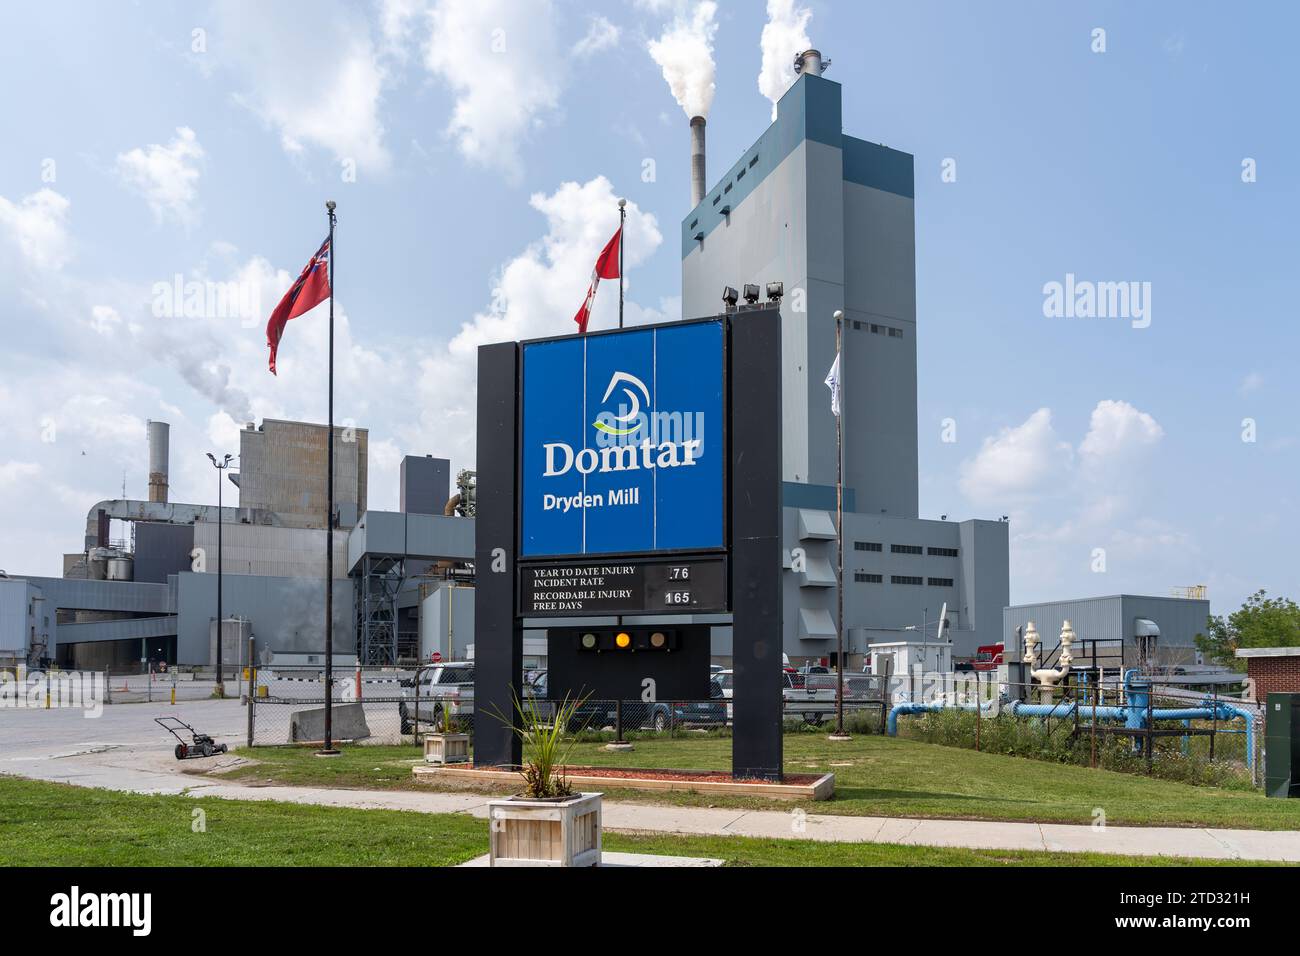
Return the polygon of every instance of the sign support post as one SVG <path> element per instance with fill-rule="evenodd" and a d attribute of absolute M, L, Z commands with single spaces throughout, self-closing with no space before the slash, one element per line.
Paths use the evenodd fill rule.
<path fill-rule="evenodd" d="M 782 780 L 783 731 L 782 606 L 783 567 L 782 562 L 781 342 L 780 315 L 774 310 L 733 317 L 730 341 L 730 395 L 743 397 L 743 401 L 731 401 L 730 455 L 731 494 L 730 499 L 734 693 L 733 704 L 732 777 Z"/>
<path fill-rule="evenodd" d="M 514 701 L 522 695 L 522 621 L 515 615 L 517 463 L 515 448 L 518 420 L 518 346 L 513 341 L 480 347 L 478 357 L 477 455 L 478 460 L 475 556 L 475 692 L 474 765 L 519 767 L 523 758 L 520 740 L 514 729 L 520 725 Z"/>

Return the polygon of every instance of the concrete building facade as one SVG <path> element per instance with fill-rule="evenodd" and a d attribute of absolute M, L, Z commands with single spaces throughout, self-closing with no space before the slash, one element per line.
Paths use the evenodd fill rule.
<path fill-rule="evenodd" d="M 326 483 L 329 427 L 317 424 L 266 419 L 255 429 L 251 423 L 240 432 L 239 473 L 230 477 L 239 485 L 239 506 L 275 513 L 283 525 L 291 527 L 325 528 L 325 515 L 328 499 Z M 368 430 L 352 426 L 336 426 L 334 441 L 334 501 L 340 527 L 352 527 L 366 509 Z"/>
<path fill-rule="evenodd" d="M 946 602 L 954 655 L 960 659 L 1002 636 L 1002 610 L 1009 602 L 1008 537 L 1004 522 L 925 520 L 918 518 L 917 373 L 913 156 L 843 133 L 841 86 L 806 71 L 778 103 L 777 118 L 681 222 L 683 316 L 715 314 L 722 306 L 723 288 L 781 282 L 784 542 L 784 651 L 793 659 L 825 659 L 835 650 L 835 537 L 836 425 L 824 379 L 835 358 L 835 311 L 845 313 L 841 367 L 844 444 L 844 636 L 850 667 L 859 667 L 870 643 L 935 637 L 940 610 Z M 714 655 L 726 657 L 726 629 L 719 628 Z"/>

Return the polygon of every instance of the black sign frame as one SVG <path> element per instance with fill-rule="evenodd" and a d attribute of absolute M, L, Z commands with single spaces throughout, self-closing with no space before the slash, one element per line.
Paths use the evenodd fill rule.
<path fill-rule="evenodd" d="M 727 419 L 725 503 L 726 579 L 732 641 L 735 696 L 732 707 L 732 777 L 782 780 L 782 521 L 782 342 L 780 309 L 769 307 L 724 314 L 725 412 Z M 522 354 L 519 342 L 503 342 L 479 347 L 477 444 L 478 478 L 475 536 L 475 701 L 479 712 L 512 713 L 523 671 L 523 619 L 520 615 L 520 531 L 519 520 Z M 491 721 L 475 731 L 475 765 L 519 767 L 522 759 L 521 720 L 516 714 L 509 725 L 493 726 Z M 630 562 L 635 557 L 672 561 L 678 554 L 583 555 L 593 563 Z M 530 555 L 525 563 L 535 566 L 540 558 Z M 549 556 L 539 560 L 553 564 L 559 559 Z"/>
<path fill-rule="evenodd" d="M 698 614 L 727 614 L 730 609 L 730 582 L 727 556 L 716 552 L 690 553 L 674 553 L 653 556 L 637 555 L 601 556 L 597 558 L 531 560 L 518 566 L 516 609 L 518 616 L 524 618 L 559 618 L 626 615 L 644 616 Z M 551 568 L 575 569 L 606 566 L 625 566 L 631 568 L 636 579 L 627 583 L 643 592 L 643 600 L 630 599 L 623 605 L 604 604 L 578 608 L 538 609 L 528 603 L 530 573 Z M 706 590 L 701 595 L 701 601 L 686 604 L 660 603 L 656 600 L 659 568 L 665 569 L 665 588 L 673 581 L 669 570 L 678 567 L 707 570 L 705 578 L 696 578 Z M 694 581 L 679 578 L 679 590 L 693 590 Z"/>

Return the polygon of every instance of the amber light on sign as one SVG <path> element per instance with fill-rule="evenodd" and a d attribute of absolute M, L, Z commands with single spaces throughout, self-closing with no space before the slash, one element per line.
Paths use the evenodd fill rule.
<path fill-rule="evenodd" d="M 616 636 L 615 640 L 616 644 L 619 648 L 626 648 L 630 646 L 631 642 L 631 638 L 629 634 L 625 632 L 619 632 Z"/>

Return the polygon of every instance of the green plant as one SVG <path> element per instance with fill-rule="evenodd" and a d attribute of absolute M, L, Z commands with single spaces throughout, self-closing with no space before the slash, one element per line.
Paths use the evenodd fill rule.
<path fill-rule="evenodd" d="M 1072 720 L 1045 721 L 1037 718 L 1024 719 L 1002 714 L 980 719 L 980 751 L 1056 763 L 1090 767 L 1093 759 L 1092 742 L 1085 727 L 1075 736 Z M 1166 743 L 1157 741 L 1149 775 L 1195 785 L 1237 789 L 1253 789 L 1244 764 L 1244 740 L 1225 734 L 1217 747 L 1218 758 L 1212 761 L 1201 745 L 1193 744 L 1185 754 L 1176 738 Z M 899 724 L 904 735 L 923 742 L 968 749 L 975 748 L 975 715 L 970 711 L 948 709 L 919 715 Z M 1146 758 L 1134 750 L 1133 742 L 1126 738 L 1099 735 L 1096 742 L 1096 766 L 1102 769 L 1139 774 L 1148 774 Z"/>
<path fill-rule="evenodd" d="M 521 741 L 524 762 L 519 771 L 525 783 L 525 796 L 535 799 L 550 799 L 570 796 L 574 793 L 565 773 L 565 766 L 577 738 L 566 731 L 585 699 L 565 697 L 549 716 L 544 716 L 536 697 L 529 696 L 523 701 L 511 691 L 517 722 L 498 712 L 493 715 L 510 729 Z M 585 729 L 585 722 L 578 732 Z"/>

